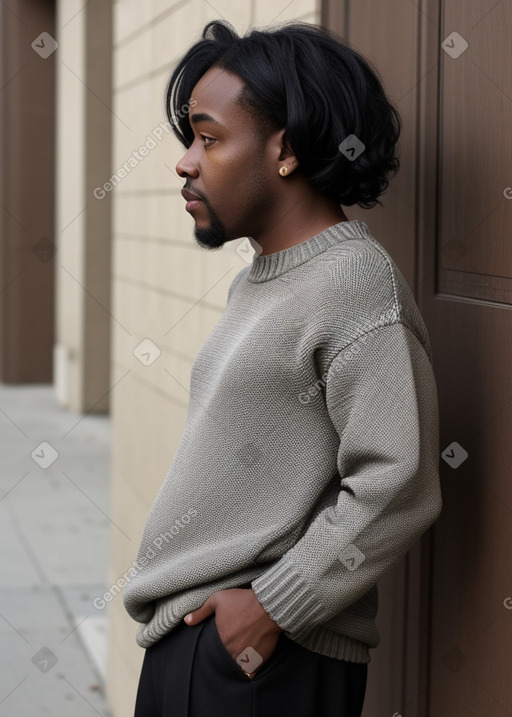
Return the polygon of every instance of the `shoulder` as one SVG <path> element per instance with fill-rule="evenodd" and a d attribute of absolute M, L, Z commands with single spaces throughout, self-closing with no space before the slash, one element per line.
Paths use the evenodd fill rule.
<path fill-rule="evenodd" d="M 412 290 L 392 257 L 371 234 L 364 237 L 354 237 L 338 243 L 321 254 L 316 262 L 311 262 L 311 269 L 306 280 L 310 287 L 306 292 L 310 297 L 314 296 L 314 312 L 317 318 L 322 318 L 324 325 L 330 324 L 337 333 L 341 344 L 348 344 L 373 329 L 400 322 L 406 325 L 418 338 L 430 356 L 430 346 L 427 330 L 415 300 Z"/>
<path fill-rule="evenodd" d="M 232 295 L 240 281 L 249 273 L 251 269 L 251 264 L 242 268 L 235 276 L 232 280 L 231 284 L 228 291 L 228 295 L 227 302 L 229 302 Z"/>
<path fill-rule="evenodd" d="M 386 310 L 400 311 L 400 298 L 397 289 L 398 268 L 390 256 L 377 241 L 369 237 L 357 237 L 344 240 L 329 248 L 310 263 L 307 280 L 316 288 L 316 300 L 324 306 L 327 311 L 330 307 L 334 310 L 342 308 L 355 316 L 365 317 L 369 320 L 376 319 Z"/>

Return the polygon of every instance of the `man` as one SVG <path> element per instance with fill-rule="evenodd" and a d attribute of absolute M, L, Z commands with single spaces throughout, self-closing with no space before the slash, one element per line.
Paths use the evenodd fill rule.
<path fill-rule="evenodd" d="M 401 122 L 368 63 L 331 33 L 312 25 L 290 24 L 273 31 L 254 30 L 241 39 L 230 26 L 215 20 L 175 68 L 167 92 L 167 111 L 175 133 L 187 150 L 176 166 L 199 245 L 212 250 L 248 236 L 257 254 L 231 281 L 225 312 L 195 357 L 191 372 L 189 409 L 183 437 L 147 519 L 137 561 L 138 571 L 125 587 L 124 603 L 130 615 L 140 623 L 136 642 L 146 650 L 137 697 L 135 716 L 239 717 L 360 717 L 364 698 L 370 649 L 380 644 L 376 625 L 377 583 L 436 519 L 442 509 L 438 470 L 438 408 L 429 337 L 410 290 L 394 262 L 361 221 L 347 221 L 341 205 L 374 206 L 399 163 L 395 153 Z"/>

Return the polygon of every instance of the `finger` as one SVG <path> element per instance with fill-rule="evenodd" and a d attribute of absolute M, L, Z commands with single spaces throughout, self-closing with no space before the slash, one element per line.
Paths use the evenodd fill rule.
<path fill-rule="evenodd" d="M 214 602 L 212 599 L 213 596 L 210 596 L 202 606 L 196 610 L 189 613 L 184 617 L 186 624 L 190 625 L 194 625 L 201 621 L 210 615 L 215 612 Z"/>

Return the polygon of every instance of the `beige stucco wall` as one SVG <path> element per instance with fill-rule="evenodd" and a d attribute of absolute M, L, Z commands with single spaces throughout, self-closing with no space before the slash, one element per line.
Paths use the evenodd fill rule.
<path fill-rule="evenodd" d="M 55 268 L 55 320 L 54 373 L 57 399 L 61 405 L 80 410 L 80 380 L 83 347 L 80 318 L 82 311 L 83 293 L 78 282 L 83 278 L 82 248 L 84 241 L 84 223 L 81 216 L 84 208 L 85 186 L 84 166 L 85 106 L 87 98 L 82 83 L 76 79 L 85 75 L 85 16 L 77 16 L 77 22 L 68 22 L 79 9 L 79 0 L 72 0 L 67 4 L 57 2 L 56 26 L 59 30 L 58 38 L 60 56 L 65 61 L 56 63 L 56 118 L 55 235 L 59 260 Z"/>
<path fill-rule="evenodd" d="M 110 379 L 110 363 L 111 221 L 111 202 L 95 200 L 92 192 L 97 182 L 110 173 L 112 117 L 111 109 L 112 9 L 110 2 L 92 0 L 84 5 L 83 0 L 59 0 L 56 5 L 56 38 L 59 45 L 56 66 L 56 170 L 55 242 L 57 247 L 55 266 L 55 320 L 54 371 L 56 395 L 59 404 L 77 412 L 107 412 L 109 407 Z"/>
<path fill-rule="evenodd" d="M 200 249 L 193 238 L 193 220 L 185 211 L 180 191 L 184 183 L 174 170 L 184 150 L 171 133 L 155 140 L 154 130 L 165 121 L 163 93 L 174 63 L 199 36 L 206 21 L 224 17 L 241 33 L 251 26 L 260 26 L 295 19 L 319 23 L 320 0 L 253 0 L 249 2 L 192 0 L 177 2 L 169 0 L 120 0 L 114 4 L 112 172 L 124 164 L 150 135 L 157 145 L 110 192 L 113 216 L 111 378 L 112 456 L 111 471 L 112 521 L 109 582 L 113 585 L 135 560 L 146 517 L 170 464 L 182 434 L 187 408 L 190 370 L 195 354 L 223 312 L 230 283 L 245 262 L 236 252 L 236 241 L 215 252 Z M 109 630 L 107 692 L 115 717 L 132 715 L 144 650 L 135 643 L 136 623 L 127 616 L 120 593 L 108 604 Z M 150 365 L 144 365 L 133 352 L 144 339 L 156 345 L 148 353 L 161 352 Z"/>

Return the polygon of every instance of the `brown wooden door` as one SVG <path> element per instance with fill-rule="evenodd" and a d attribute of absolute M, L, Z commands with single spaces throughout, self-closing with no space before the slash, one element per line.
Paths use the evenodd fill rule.
<path fill-rule="evenodd" d="M 430 334 L 440 407 L 440 467 L 444 506 L 440 519 L 394 570 L 381 581 L 379 621 L 382 643 L 372 655 L 364 717 L 464 717 L 469 716 L 504 717 L 512 714 L 512 470 L 512 139 L 511 126 L 512 96 L 512 3 L 502 0 L 386 0 L 380 3 L 361 0 L 323 4 L 323 24 L 334 29 L 375 64 L 403 117 L 402 167 L 383 199 L 384 207 L 365 212 L 356 206 L 345 210 L 348 218 L 362 218 L 395 259 L 412 287 Z"/>
<path fill-rule="evenodd" d="M 438 45 L 440 80 L 437 92 L 437 182 L 424 182 L 424 212 L 436 214 L 435 228 L 425 228 L 423 243 L 437 250 L 425 253 L 422 299 L 434 346 L 441 413 L 441 463 L 445 509 L 433 532 L 432 593 L 430 635 L 428 715 L 491 715 L 497 717 L 512 715 L 512 561 L 510 549 L 512 542 L 512 383 L 511 379 L 512 315 L 512 141 L 510 116 L 512 108 L 512 58 L 510 49 L 512 6 L 509 2 L 446 0 L 440 6 L 438 37 L 447 42 Z M 426 163 L 433 130 L 425 131 L 422 151 Z M 435 49 L 433 41 L 429 49 L 432 62 Z M 434 126 L 434 117 L 428 117 L 427 123 Z M 435 286 L 427 277 L 435 275 Z"/>

